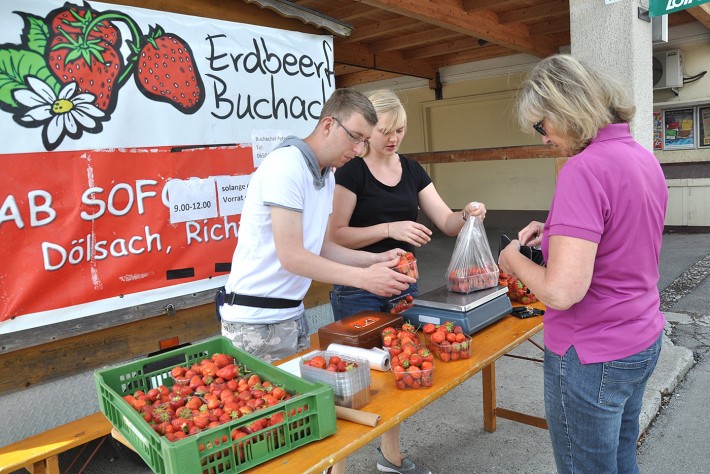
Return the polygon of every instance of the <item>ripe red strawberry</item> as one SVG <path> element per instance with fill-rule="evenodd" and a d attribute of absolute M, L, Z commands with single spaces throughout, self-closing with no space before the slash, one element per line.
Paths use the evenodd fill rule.
<path fill-rule="evenodd" d="M 142 36 L 138 44 L 142 45 L 137 56 L 135 80 L 138 88 L 146 97 L 152 100 L 167 102 L 186 114 L 191 114 L 198 111 L 205 99 L 204 86 L 191 50 L 187 43 L 178 36 L 171 33 L 165 33 L 160 26 L 153 27 L 147 36 Z"/>
<path fill-rule="evenodd" d="M 75 37 L 64 30 L 55 35 L 50 35 L 50 46 L 47 53 L 47 58 L 50 69 L 57 79 L 64 85 L 76 81 L 78 91 L 92 93 L 95 97 L 95 105 L 103 111 L 110 113 L 115 108 L 116 98 L 114 94 L 118 89 L 117 79 L 124 68 L 120 54 L 112 45 L 105 41 L 97 39 L 86 40 L 82 35 Z"/>

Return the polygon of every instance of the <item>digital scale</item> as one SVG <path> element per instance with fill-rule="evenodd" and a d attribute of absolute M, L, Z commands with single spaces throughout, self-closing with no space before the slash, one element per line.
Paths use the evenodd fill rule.
<path fill-rule="evenodd" d="M 499 286 L 466 294 L 452 292 L 445 286 L 420 295 L 413 300 L 413 306 L 402 313 L 403 319 L 418 327 L 427 323 L 439 325 L 449 321 L 461 326 L 464 332 L 469 335 L 492 324 L 511 312 L 512 308 L 511 302 L 507 295 L 507 287 Z"/>

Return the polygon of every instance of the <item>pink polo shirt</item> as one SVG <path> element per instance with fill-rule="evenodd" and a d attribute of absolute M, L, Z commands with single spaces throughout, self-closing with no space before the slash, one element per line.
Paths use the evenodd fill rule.
<path fill-rule="evenodd" d="M 643 350 L 655 342 L 663 329 L 665 321 L 660 309 L 660 299 L 657 285 L 659 278 L 659 259 L 668 193 L 664 175 L 654 155 L 630 136 L 628 124 L 612 124 L 602 129 L 584 150 L 570 159 L 560 171 L 543 236 L 542 251 L 547 259 L 550 235 L 560 235 L 588 240 L 598 244 L 590 288 L 582 300 L 565 311 L 549 309 L 544 316 L 544 343 L 552 351 L 561 356 L 573 345 L 582 363 L 606 362 L 627 357 Z"/>

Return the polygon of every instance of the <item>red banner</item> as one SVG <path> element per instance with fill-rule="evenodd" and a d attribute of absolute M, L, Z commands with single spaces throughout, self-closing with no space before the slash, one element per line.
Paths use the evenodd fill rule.
<path fill-rule="evenodd" d="M 206 148 L 169 148 L 55 152 L 0 156 L 3 187 L 0 196 L 0 262 L 0 322 L 22 315 L 69 307 L 86 303 L 227 274 L 237 237 L 238 214 L 171 224 L 165 185 L 170 180 L 225 175 L 250 175 L 254 170 L 251 147 L 223 146 Z"/>

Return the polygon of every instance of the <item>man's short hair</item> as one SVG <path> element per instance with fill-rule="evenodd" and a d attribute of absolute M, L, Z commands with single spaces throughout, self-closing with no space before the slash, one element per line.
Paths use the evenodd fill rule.
<path fill-rule="evenodd" d="M 361 93 L 353 89 L 343 88 L 334 91 L 323 107 L 320 115 L 319 120 L 329 116 L 335 117 L 342 122 L 347 120 L 353 113 L 360 113 L 370 125 L 375 126 L 378 121 L 377 114 L 371 102 Z"/>

